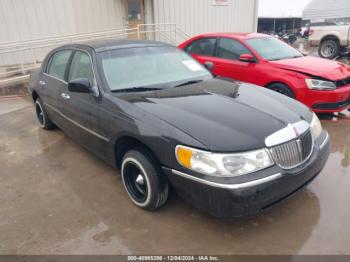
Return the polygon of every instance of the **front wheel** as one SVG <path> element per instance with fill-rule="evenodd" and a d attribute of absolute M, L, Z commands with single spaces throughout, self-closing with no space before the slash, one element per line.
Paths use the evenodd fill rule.
<path fill-rule="evenodd" d="M 286 85 L 281 83 L 275 83 L 270 85 L 267 87 L 271 90 L 279 93 L 289 97 L 293 99 L 295 99 L 295 95 L 291 89 Z"/>
<path fill-rule="evenodd" d="M 339 55 L 340 51 L 340 45 L 338 41 L 336 40 L 326 40 L 322 42 L 319 48 L 319 56 L 323 58 L 330 59 L 334 59 Z"/>
<path fill-rule="evenodd" d="M 164 205 L 168 197 L 169 186 L 166 178 L 162 173 L 158 163 L 147 151 L 141 149 L 139 150 L 132 150 L 126 153 L 122 162 L 121 173 L 124 186 L 130 198 L 135 205 L 146 210 L 155 210 Z"/>

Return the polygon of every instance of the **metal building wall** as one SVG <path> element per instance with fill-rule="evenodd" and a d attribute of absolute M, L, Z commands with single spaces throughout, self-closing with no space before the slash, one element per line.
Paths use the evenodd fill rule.
<path fill-rule="evenodd" d="M 125 9 L 122 0 L 0 0 L 0 43 L 34 39 L 46 37 L 88 32 L 124 27 L 125 20 Z"/>
<path fill-rule="evenodd" d="M 190 35 L 195 35 L 208 32 L 252 32 L 257 30 L 257 22 L 258 0 L 229 0 L 228 5 L 226 6 L 217 6 L 213 5 L 214 0 L 154 0 L 154 19 L 155 23 L 159 23 L 172 22 L 177 24 L 180 29 Z"/>

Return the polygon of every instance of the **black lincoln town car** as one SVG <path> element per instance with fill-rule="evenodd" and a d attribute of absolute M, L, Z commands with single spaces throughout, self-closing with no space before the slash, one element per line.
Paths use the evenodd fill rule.
<path fill-rule="evenodd" d="M 146 41 L 113 40 L 109 41 L 67 45 L 56 49 L 48 54 L 39 70 L 32 73 L 30 87 L 39 124 L 44 129 L 60 128 L 75 141 L 121 171 L 123 183 L 127 193 L 134 204 L 147 210 L 155 210 L 165 204 L 171 184 L 180 197 L 202 210 L 218 217 L 239 217 L 253 215 L 271 207 L 292 195 L 312 181 L 322 170 L 329 156 L 330 142 L 328 133 L 322 129 L 319 118 L 302 104 L 277 93 L 249 84 L 214 78 L 208 70 L 179 49 L 163 43 Z"/>

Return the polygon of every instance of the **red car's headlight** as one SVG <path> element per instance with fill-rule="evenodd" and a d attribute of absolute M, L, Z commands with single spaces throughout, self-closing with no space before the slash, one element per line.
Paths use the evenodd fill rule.
<path fill-rule="evenodd" d="M 335 83 L 330 81 L 326 81 L 314 79 L 305 79 L 306 83 L 309 88 L 309 89 L 318 90 L 335 90 L 336 88 L 336 87 Z"/>

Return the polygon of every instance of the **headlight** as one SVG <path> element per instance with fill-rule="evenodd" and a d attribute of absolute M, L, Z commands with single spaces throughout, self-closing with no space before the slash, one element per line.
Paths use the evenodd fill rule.
<path fill-rule="evenodd" d="M 318 90 L 335 90 L 336 88 L 336 86 L 334 82 L 318 80 L 316 79 L 305 79 L 306 83 L 309 89 Z"/>
<path fill-rule="evenodd" d="M 320 121 L 316 114 L 314 112 L 313 117 L 313 118 L 310 124 L 312 133 L 313 134 L 313 138 L 316 139 L 321 135 L 322 131 L 322 126 Z"/>
<path fill-rule="evenodd" d="M 265 149 L 248 152 L 231 154 L 220 154 L 212 153 L 183 146 L 177 146 L 175 152 L 178 163 L 184 167 L 197 172 L 209 175 L 220 176 L 238 176 L 258 171 L 266 168 L 274 164 L 267 150 Z"/>

